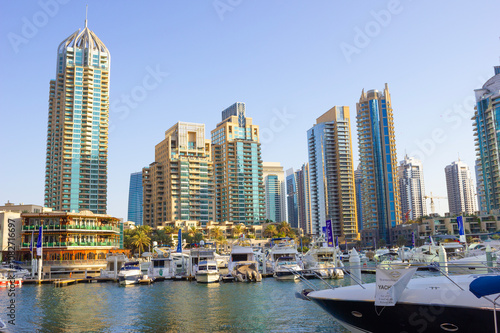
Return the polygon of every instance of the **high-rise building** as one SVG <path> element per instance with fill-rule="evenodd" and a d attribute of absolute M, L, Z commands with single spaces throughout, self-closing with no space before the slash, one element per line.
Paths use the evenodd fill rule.
<path fill-rule="evenodd" d="M 293 228 L 300 228 L 307 234 L 312 234 L 311 215 L 310 186 L 309 183 L 309 164 L 305 162 L 302 167 L 294 172 L 292 167 L 287 170 L 286 184 L 288 215 L 288 221 Z"/>
<path fill-rule="evenodd" d="M 383 93 L 377 90 L 363 91 L 357 106 L 357 122 L 359 154 L 361 175 L 363 179 L 362 204 L 363 212 L 363 231 L 372 230 L 377 230 L 376 235 L 388 243 L 391 242 L 389 229 L 401 223 L 401 215 L 399 186 L 397 176 L 397 161 L 395 135 L 391 97 L 386 83 Z"/>
<path fill-rule="evenodd" d="M 296 180 L 297 174 L 293 170 L 293 168 L 291 168 L 286 171 L 286 188 L 287 210 L 288 214 L 287 219 L 288 222 L 292 228 L 299 228 L 299 218 L 298 201 L 297 178 Z"/>
<path fill-rule="evenodd" d="M 356 200 L 357 222 L 358 227 L 358 231 L 362 232 L 361 231 L 363 228 L 363 219 L 362 204 L 362 200 L 363 182 L 362 173 L 360 169 L 360 165 L 358 165 L 358 167 L 354 172 L 355 182 Z"/>
<path fill-rule="evenodd" d="M 285 193 L 285 180 L 283 168 L 279 162 L 263 162 L 263 177 L 265 189 L 266 218 L 274 222 L 281 222 L 287 220 L 286 212 Z"/>
<path fill-rule="evenodd" d="M 331 220 L 334 234 L 349 241 L 359 240 L 359 235 L 357 225 L 356 204 L 353 163 L 351 143 L 349 107 L 345 106 L 339 107 L 335 106 L 318 118 L 315 125 L 307 132 L 308 144 L 312 229 L 312 233 L 318 235 L 322 233 L 322 229 L 326 224 L 326 220 Z"/>
<path fill-rule="evenodd" d="M 211 133 L 214 165 L 215 192 L 216 206 L 215 218 L 217 222 L 229 221 L 236 223 L 244 223 L 245 225 L 258 224 L 264 221 L 266 217 L 265 206 L 265 190 L 263 182 L 263 170 L 259 137 L 259 126 L 251 124 L 253 119 L 245 116 L 245 104 L 237 102 L 226 109 L 222 113 L 222 120 Z"/>
<path fill-rule="evenodd" d="M 104 44 L 87 26 L 86 20 L 83 31 L 78 30 L 62 41 L 57 50 L 56 79 L 50 81 L 49 109 L 48 122 L 44 206 L 60 211 L 74 211 L 89 210 L 97 214 L 105 214 L 107 206 L 107 164 L 109 97 L 110 53 Z"/>
<path fill-rule="evenodd" d="M 475 90 L 476 104 L 473 122 L 477 161 L 477 169 L 480 173 L 480 177 L 476 172 L 476 176 L 481 183 L 481 186 L 478 185 L 478 194 L 480 189 L 482 202 L 480 206 L 481 211 L 489 212 L 492 210 L 500 210 L 500 136 L 497 135 L 500 130 L 500 124 L 497 119 L 500 119 L 500 66 L 494 66 L 494 73 L 495 75 L 486 82 L 481 89 Z"/>
<path fill-rule="evenodd" d="M 488 211 L 485 198 L 484 183 L 481 164 L 481 160 L 478 158 L 475 162 L 476 185 L 477 199 L 477 203 L 478 211 L 482 213 L 487 213 Z"/>
<path fill-rule="evenodd" d="M 421 161 L 415 158 L 406 156 L 400 163 L 398 171 L 401 204 L 402 220 L 407 223 L 406 218 L 409 220 L 415 220 L 420 217 L 427 215 L 427 211 L 425 199 L 425 190 L 423 172 L 423 167 Z"/>
<path fill-rule="evenodd" d="M 127 220 L 135 222 L 136 227 L 142 225 L 143 201 L 142 173 L 142 172 L 131 173 L 130 180 L 129 190 L 128 207 L 128 215 Z"/>
<path fill-rule="evenodd" d="M 213 173 L 213 163 L 211 159 L 211 147 L 210 140 L 205 139 L 205 124 L 178 122 L 165 132 L 165 139 L 155 146 L 155 161 L 142 171 L 143 191 L 143 223 L 152 227 L 164 225 L 164 222 L 170 222 L 178 220 L 189 220 L 200 221 L 202 225 L 214 220 L 214 196 Z"/>
<path fill-rule="evenodd" d="M 458 160 L 445 167 L 446 180 L 448 197 L 449 209 L 451 215 L 469 214 L 473 214 L 477 211 L 473 182 L 469 168 L 464 162 Z"/>

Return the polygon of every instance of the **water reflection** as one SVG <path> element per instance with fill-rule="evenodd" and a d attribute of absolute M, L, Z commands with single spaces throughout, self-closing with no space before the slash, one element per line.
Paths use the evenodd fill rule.
<path fill-rule="evenodd" d="M 147 285 L 132 286 L 124 288 L 112 283 L 79 284 L 62 288 L 56 288 L 47 285 L 39 286 L 22 286 L 17 294 L 16 331 L 9 327 L 9 332 L 29 331 L 50 332 L 133 332 L 141 331 L 158 332 L 280 332 L 345 332 L 324 311 L 314 304 L 294 298 L 295 292 L 307 287 L 303 282 L 276 281 L 270 277 L 259 283 L 231 283 L 199 284 L 195 282 L 177 281 L 168 281 Z M 0 297 L 0 307 L 5 308 L 9 298 Z M 326 286 L 319 281 L 311 281 L 322 289 Z M 335 284 L 344 284 L 343 280 L 331 282 Z"/>

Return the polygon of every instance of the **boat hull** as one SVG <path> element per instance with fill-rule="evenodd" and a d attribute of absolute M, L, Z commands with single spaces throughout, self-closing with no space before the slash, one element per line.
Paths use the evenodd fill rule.
<path fill-rule="evenodd" d="M 199 283 L 212 283 L 219 282 L 220 278 L 220 274 L 218 273 L 196 273 L 196 281 Z"/>
<path fill-rule="evenodd" d="M 344 327 L 354 332 L 385 332 L 390 333 L 403 332 L 442 332 L 447 331 L 470 332 L 478 331 L 479 326 L 482 332 L 494 332 L 493 309 L 477 309 L 468 307 L 450 306 L 445 306 L 437 304 L 420 304 L 398 303 L 397 306 L 375 307 L 374 301 L 357 301 L 318 299 L 311 299 L 335 318 Z M 497 309 L 497 323 L 500 327 L 500 314 Z"/>
<path fill-rule="evenodd" d="M 273 275 L 276 280 L 295 280 L 299 279 L 298 275 L 293 273 L 289 271 L 275 271 Z"/>
<path fill-rule="evenodd" d="M 9 288 L 11 287 L 11 283 L 13 280 L 14 284 L 13 282 L 14 287 L 21 287 L 22 285 L 22 279 L 20 278 L 16 278 L 14 279 L 4 279 L 0 280 L 0 288 Z"/>
<path fill-rule="evenodd" d="M 135 274 L 133 275 L 120 275 L 118 276 L 119 284 L 121 285 L 125 285 L 138 284 L 142 276 L 142 274 Z"/>

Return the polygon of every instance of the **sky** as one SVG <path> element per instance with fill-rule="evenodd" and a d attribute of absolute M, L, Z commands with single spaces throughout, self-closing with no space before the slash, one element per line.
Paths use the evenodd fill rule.
<path fill-rule="evenodd" d="M 154 146 L 164 138 L 164 132 L 179 121 L 204 123 L 206 139 L 221 119 L 221 111 L 236 101 L 246 103 L 246 114 L 260 127 L 263 161 L 280 162 L 284 169 L 298 168 L 308 160 L 306 134 L 318 117 L 336 105 L 350 106 L 352 143 L 355 169 L 359 161 L 355 115 L 362 90 L 381 89 L 388 84 L 392 100 L 398 160 L 402 160 L 405 153 L 423 160 L 426 193 L 446 198 L 445 166 L 459 158 L 470 166 L 473 178 L 475 154 L 471 119 L 474 109 L 474 91 L 493 75 L 493 66 L 500 64 L 500 2 L 496 0 L 480 1 L 413 1 L 409 0 L 371 1 L 209 0 L 188 3 L 184 1 L 93 1 L 62 0 L 0 1 L 0 203 L 43 204 L 49 84 L 55 77 L 57 47 L 67 37 L 84 26 L 86 4 L 88 4 L 88 26 L 105 43 L 111 54 L 110 87 L 110 122 L 108 160 L 108 214 L 127 219 L 129 176 L 154 162 Z M 448 209 L 447 200 L 440 199 L 436 201 L 436 211 L 444 214 Z"/>

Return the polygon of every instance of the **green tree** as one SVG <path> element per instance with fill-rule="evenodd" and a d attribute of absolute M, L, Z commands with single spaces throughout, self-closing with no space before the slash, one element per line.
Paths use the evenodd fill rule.
<path fill-rule="evenodd" d="M 279 232 L 280 233 L 284 234 L 286 236 L 290 234 L 292 230 L 290 224 L 288 222 L 284 221 L 280 223 L 279 222 L 278 228 L 277 228 Z"/>
<path fill-rule="evenodd" d="M 264 231 L 264 236 L 271 237 L 272 237 L 278 233 L 278 231 L 275 225 L 271 224 L 269 225 L 268 225 Z"/>
<path fill-rule="evenodd" d="M 245 228 L 243 225 L 240 224 L 233 226 L 234 234 L 237 238 L 238 237 L 242 234 Z"/>
<path fill-rule="evenodd" d="M 139 250 L 139 257 L 143 251 L 145 247 L 149 246 L 151 241 L 150 237 L 143 231 L 139 230 L 135 234 L 132 238 L 132 244 L 135 248 Z"/>

